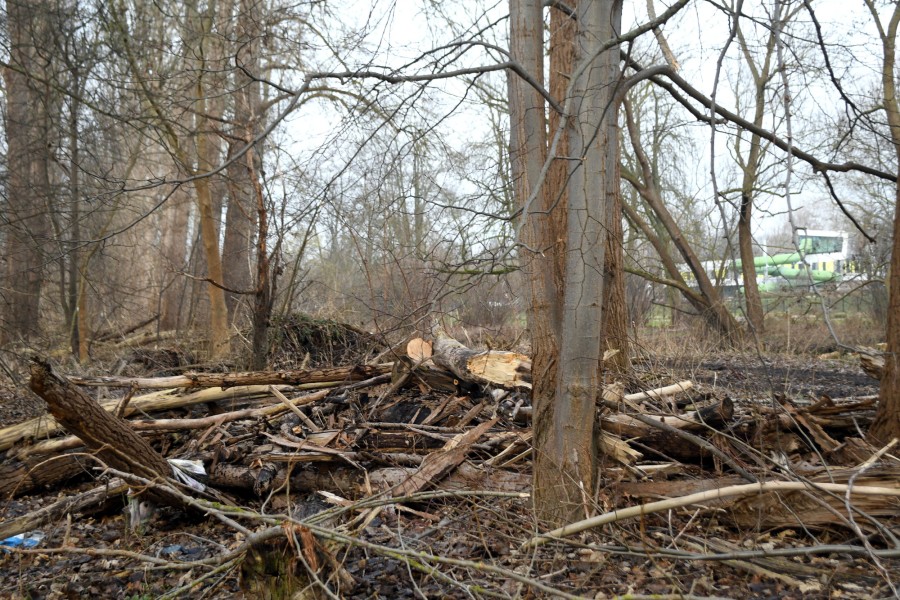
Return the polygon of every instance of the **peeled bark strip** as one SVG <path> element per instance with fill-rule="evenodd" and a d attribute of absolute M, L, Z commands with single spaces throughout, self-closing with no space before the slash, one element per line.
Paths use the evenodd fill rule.
<path fill-rule="evenodd" d="M 359 365 L 348 367 L 317 369 L 313 370 L 265 371 L 230 373 L 194 373 L 178 376 L 151 378 L 107 377 L 70 377 L 70 381 L 78 385 L 93 386 L 107 386 L 136 387 L 145 389 L 198 388 L 220 387 L 224 389 L 239 386 L 262 385 L 296 385 L 321 383 L 359 381 L 390 372 L 392 364 L 382 365 Z"/>
<path fill-rule="evenodd" d="M 434 363 L 449 370 L 461 380 L 509 389 L 531 389 L 531 358 L 521 354 L 507 351 L 473 351 L 449 336 L 438 324 L 432 328 L 434 354 L 432 358 Z"/>
<path fill-rule="evenodd" d="M 123 421 L 114 417 L 78 388 L 65 379 L 53 374 L 49 364 L 36 359 L 31 368 L 31 389 L 46 401 L 52 414 L 62 426 L 77 436 L 106 464 L 119 470 L 131 473 L 147 479 L 167 479 L 171 473 L 171 468 L 166 460 L 151 447 L 149 443 L 134 431 Z M 167 501 L 161 494 L 154 494 L 154 498 Z"/>

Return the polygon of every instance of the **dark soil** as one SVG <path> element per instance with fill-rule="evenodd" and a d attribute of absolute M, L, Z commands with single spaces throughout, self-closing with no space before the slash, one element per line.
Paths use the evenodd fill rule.
<path fill-rule="evenodd" d="M 772 398 L 774 394 L 785 395 L 794 399 L 817 398 L 824 395 L 833 398 L 847 398 L 874 395 L 878 393 L 879 383 L 862 371 L 855 357 L 836 359 L 824 359 L 791 355 L 768 357 L 762 360 L 758 356 L 730 354 L 719 357 L 698 359 L 694 361 L 686 359 L 669 359 L 660 362 L 670 376 L 692 380 L 710 390 L 720 390 L 737 399 L 767 400 Z M 643 367 L 652 370 L 652 361 Z"/>

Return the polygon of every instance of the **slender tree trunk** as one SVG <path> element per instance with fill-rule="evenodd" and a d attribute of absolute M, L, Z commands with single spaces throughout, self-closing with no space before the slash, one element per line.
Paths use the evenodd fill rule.
<path fill-rule="evenodd" d="M 606 243 L 604 267 L 603 330 L 601 353 L 607 350 L 618 350 L 614 355 L 601 363 L 606 371 L 622 375 L 626 374 L 631 370 L 628 330 L 629 319 L 626 298 L 624 262 L 624 232 L 622 224 L 622 214 L 623 202 L 618 184 L 617 183 L 615 197 L 610 199 L 608 209 Z M 620 180 L 617 167 L 616 181 Z M 618 152 L 618 143 L 615 150 Z"/>
<path fill-rule="evenodd" d="M 754 331 L 757 338 L 764 333 L 764 311 L 757 281 L 754 260 L 751 220 L 756 187 L 759 179 L 762 155 L 762 142 L 759 135 L 751 134 L 749 151 L 746 161 L 742 166 L 743 173 L 738 223 L 738 238 L 745 302 L 749 327 Z M 754 87 L 754 125 L 762 128 L 766 107 L 765 91 L 771 74 L 771 64 L 775 46 L 775 33 L 770 32 L 766 47 L 766 53 L 761 67 L 757 67 L 742 32 L 738 29 L 738 38 L 748 67 L 752 75 Z M 736 141 L 736 153 L 740 156 Z"/>
<path fill-rule="evenodd" d="M 642 148 L 639 131 L 631 113 L 630 104 L 625 100 L 626 123 L 632 146 L 641 168 L 644 185 L 638 185 L 636 181 L 630 180 L 664 227 L 675 247 L 682 256 L 696 279 L 701 294 L 706 300 L 707 310 L 701 315 L 722 337 L 728 344 L 739 345 L 742 339 L 740 327 L 723 302 L 717 290 L 710 280 L 702 264 L 687 241 L 659 194 L 658 189 L 652 185 L 653 178 L 648 159 Z"/>
<path fill-rule="evenodd" d="M 159 329 L 163 331 L 176 330 L 181 326 L 181 315 L 186 292 L 186 281 L 179 273 L 185 271 L 188 267 L 187 259 L 188 227 L 190 208 L 190 201 L 183 187 L 175 191 L 163 210 L 162 255 L 163 263 L 160 269 L 165 278 L 161 289 Z"/>
<path fill-rule="evenodd" d="M 752 189 L 753 183 L 746 185 L 742 193 L 738 221 L 738 233 L 739 251 L 743 281 L 744 296 L 749 327 L 754 331 L 757 337 L 761 336 L 764 331 L 764 315 L 761 297 L 756 277 L 756 269 L 754 261 L 753 243 L 751 225 L 751 216 L 753 205 Z M 747 179 L 745 170 L 745 183 Z"/>

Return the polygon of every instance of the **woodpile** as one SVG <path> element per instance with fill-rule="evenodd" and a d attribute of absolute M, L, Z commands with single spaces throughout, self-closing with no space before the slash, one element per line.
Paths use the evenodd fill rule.
<path fill-rule="evenodd" d="M 47 402 L 51 415 L 0 430 L 0 449 L 7 453 L 0 469 L 0 493 L 5 500 L 39 489 L 53 488 L 84 474 L 106 481 L 99 487 L 63 498 L 37 512 L 0 523 L 0 537 L 14 535 L 129 491 L 135 498 L 197 510 L 205 500 L 239 504 L 241 497 L 269 498 L 275 509 L 288 501 L 284 491 L 326 494 L 332 503 L 349 502 L 382 494 L 399 498 L 427 490 L 491 490 L 528 494 L 531 484 L 530 359 L 519 353 L 471 350 L 435 327 L 430 341 L 415 339 L 388 362 L 322 369 L 227 374 L 195 373 L 165 377 L 63 377 L 40 359 L 33 363 L 31 388 Z M 859 436 L 873 416 L 875 398 L 830 399 L 801 403 L 782 398 L 743 407 L 688 380 L 626 394 L 622 385 L 611 381 L 598 400 L 606 480 L 603 494 L 610 508 L 663 498 L 704 498 L 694 506 L 735 527 L 833 526 L 839 514 L 847 524 L 897 513 L 898 468 L 870 462 L 874 452 Z M 187 484 L 174 457 L 203 466 L 202 487 Z M 827 486 L 839 485 L 882 492 L 853 496 L 853 504 Z M 125 391 L 118 397 L 97 402 L 93 395 L 116 388 Z M 716 491 L 753 484 L 739 494 L 716 496 Z"/>

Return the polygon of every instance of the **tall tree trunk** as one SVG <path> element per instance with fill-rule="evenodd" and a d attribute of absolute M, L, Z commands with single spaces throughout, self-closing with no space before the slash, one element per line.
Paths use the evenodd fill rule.
<path fill-rule="evenodd" d="M 889 304 L 886 336 L 887 348 L 885 356 L 885 366 L 881 380 L 880 396 L 875 418 L 868 433 L 875 442 L 888 443 L 894 438 L 900 438 L 900 181 L 898 181 L 895 201 L 892 250 L 889 279 Z M 899 168 L 900 164 L 900 105 L 897 98 L 895 60 L 895 49 L 898 26 L 900 22 L 900 4 L 895 4 L 886 30 L 878 26 L 883 48 L 882 80 L 883 92 L 883 105 L 887 118 Z M 867 0 L 867 4 L 877 24 L 879 19 L 873 0 Z"/>
<path fill-rule="evenodd" d="M 197 157 L 197 170 L 200 174 L 209 172 L 217 161 L 217 139 L 212 131 L 213 121 L 221 116 L 221 102 L 216 94 L 212 94 L 208 91 L 215 88 L 215 67 L 219 66 L 217 62 L 218 54 L 213 48 L 214 44 L 210 34 L 216 11 L 215 3 L 210 3 L 205 12 L 199 14 L 196 3 L 189 3 L 187 9 L 188 21 L 195 29 L 188 34 L 196 36 L 194 51 L 197 57 L 196 66 L 198 70 L 194 87 L 195 93 L 196 119 L 195 141 Z M 219 222 L 221 215 L 221 197 L 212 194 L 213 181 L 211 177 L 201 177 L 194 180 L 194 188 L 197 195 L 198 215 L 201 238 L 207 269 L 207 291 L 209 299 L 209 354 L 211 359 L 221 359 L 229 353 L 230 330 L 223 286 L 224 281 L 221 251 L 219 245 Z M 190 163 L 183 161 L 188 168 Z"/>
<path fill-rule="evenodd" d="M 249 292 L 253 289 L 253 253 L 255 233 L 258 222 L 258 211 L 253 179 L 260 170 L 260 154 L 254 151 L 249 154 L 256 157 L 251 163 L 245 157 L 231 163 L 227 168 L 228 182 L 228 202 L 226 212 L 223 248 L 224 284 L 229 290 Z M 260 86 L 241 69 L 234 73 L 234 130 L 228 153 L 230 159 L 255 137 L 259 129 L 261 117 L 258 113 L 260 104 Z M 261 21 L 257 1 L 241 0 L 234 38 L 238 49 L 237 62 L 251 73 L 259 72 L 259 59 L 258 52 Z M 225 296 L 230 322 L 242 327 L 248 323 L 248 306 L 250 296 L 228 291 Z"/>
<path fill-rule="evenodd" d="M 515 194 L 521 214 L 520 239 L 522 243 L 521 264 L 529 294 L 527 316 L 532 339 L 534 428 L 535 434 L 535 490 L 556 487 L 555 467 L 548 464 L 550 457 L 543 454 L 552 425 L 557 378 L 558 340 L 561 325 L 560 306 L 554 273 L 559 273 L 555 258 L 558 247 L 557 238 L 552 235 L 552 218 L 560 218 L 551 205 L 557 200 L 542 185 L 540 178 L 547 151 L 544 100 L 540 94 L 515 74 L 510 73 L 508 82 L 510 106 L 510 145 L 511 167 Z M 541 83 L 543 78 L 542 4 L 540 0 L 510 0 L 510 42 L 512 58 Z M 535 509 L 540 515 L 545 507 L 535 496 Z M 537 467 L 538 462 L 545 466 L 542 470 Z"/>
<path fill-rule="evenodd" d="M 3 68 L 3 76 L 6 87 L 6 124 L 8 179 L 5 218 L 7 225 L 4 254 L 6 269 L 2 297 L 2 322 L 0 326 L 0 342 L 32 338 L 39 332 L 39 312 L 44 273 L 42 246 L 47 244 L 50 225 L 47 209 L 49 190 L 49 152 L 47 147 L 49 119 L 48 99 L 30 73 L 39 78 L 43 76 L 41 60 L 37 51 L 47 27 L 43 13 L 48 9 L 45 3 L 12 0 L 7 3 L 7 25 L 10 44 L 10 65 Z"/>

